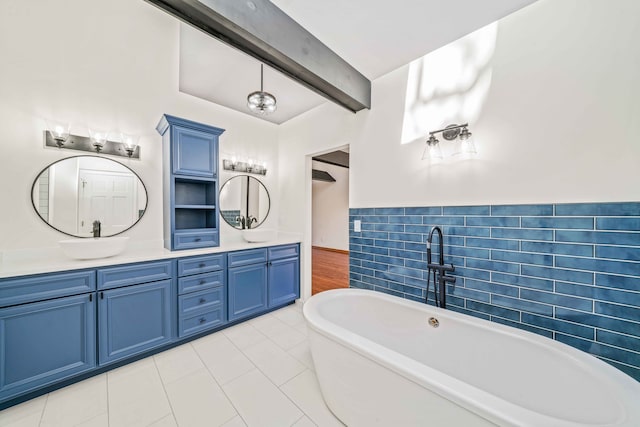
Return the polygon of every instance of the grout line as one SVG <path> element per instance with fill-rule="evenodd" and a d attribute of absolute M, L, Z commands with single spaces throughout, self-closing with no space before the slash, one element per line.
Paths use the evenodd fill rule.
<path fill-rule="evenodd" d="M 156 371 L 163 389 L 163 391 L 169 405 L 171 412 L 171 414 L 176 422 L 177 424 L 177 418 L 176 418 L 172 403 L 170 399 L 166 390 L 166 387 L 161 375 L 154 356 L 149 356 L 152 360 Z M 158 421 L 166 417 L 166 414 L 157 420 L 153 421 L 154 422 Z M 186 343 L 189 344 L 191 343 Z"/>
<path fill-rule="evenodd" d="M 107 397 L 107 426 L 111 425 L 110 424 L 110 416 L 109 387 L 109 383 L 108 372 L 105 372 L 105 378 Z"/>
<path fill-rule="evenodd" d="M 237 416 L 239 416 L 245 425 L 249 427 L 249 425 L 240 412 L 237 408 L 233 401 L 224 389 L 223 385 L 218 382 L 218 381 L 210 370 L 208 366 L 204 361 L 198 352 L 196 348 L 191 345 L 191 342 L 187 343 L 192 346 L 193 350 L 202 363 L 212 379 L 216 383 L 227 399 L 236 412 Z M 253 371 L 251 370 L 244 373 L 235 378 L 228 381 L 227 384 L 232 382 L 244 375 Z M 235 348 L 235 344 L 223 334 L 223 335 Z M 252 365 L 257 369 L 257 368 L 250 359 L 247 358 Z M 228 420 L 224 422 L 227 422 L 234 418 L 233 417 Z M 223 331 L 219 331 L 215 333 L 220 333 Z M 247 356 L 242 353 L 245 358 Z M 236 346 L 236 349 L 240 350 Z"/>
<path fill-rule="evenodd" d="M 45 404 L 43 406 L 42 411 L 41 409 L 40 419 L 38 423 L 39 426 L 41 426 L 44 415 L 50 394 L 51 393 L 47 393 L 45 400 Z"/>

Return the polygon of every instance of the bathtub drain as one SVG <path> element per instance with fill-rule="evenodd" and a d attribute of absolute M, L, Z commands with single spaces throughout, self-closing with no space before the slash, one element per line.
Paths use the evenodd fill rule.
<path fill-rule="evenodd" d="M 439 322 L 438 319 L 434 318 L 435 317 L 430 317 L 428 320 L 429 323 L 431 327 L 437 328 L 439 326 Z"/>

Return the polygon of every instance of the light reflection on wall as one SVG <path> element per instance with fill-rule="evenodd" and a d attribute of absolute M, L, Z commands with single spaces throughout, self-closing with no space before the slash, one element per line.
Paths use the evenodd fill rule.
<path fill-rule="evenodd" d="M 405 144 L 418 141 L 424 142 L 430 131 L 439 129 L 453 123 L 459 124 L 469 122 L 473 132 L 473 124 L 479 116 L 491 85 L 492 71 L 490 64 L 495 48 L 498 24 L 495 22 L 441 48 L 426 55 L 410 64 L 405 102 L 402 136 L 401 143 Z"/>

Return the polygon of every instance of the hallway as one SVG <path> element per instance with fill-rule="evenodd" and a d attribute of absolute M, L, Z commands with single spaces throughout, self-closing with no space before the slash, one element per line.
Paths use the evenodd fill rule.
<path fill-rule="evenodd" d="M 312 247 L 312 295 L 320 292 L 332 289 L 349 287 L 349 257 L 348 253 L 338 252 L 317 247 Z"/>

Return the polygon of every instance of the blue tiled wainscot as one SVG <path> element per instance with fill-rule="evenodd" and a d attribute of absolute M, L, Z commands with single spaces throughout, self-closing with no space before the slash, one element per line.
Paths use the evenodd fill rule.
<path fill-rule="evenodd" d="M 418 301 L 425 302 L 426 274 L 426 239 L 431 226 L 441 226 L 445 234 L 445 261 L 455 265 L 456 285 L 447 288 L 448 309 L 534 332 L 589 352 L 640 380 L 640 202 L 601 203 L 374 208 L 350 209 L 350 286 L 379 291 Z M 361 220 L 361 232 L 354 232 L 353 220 Z"/>

